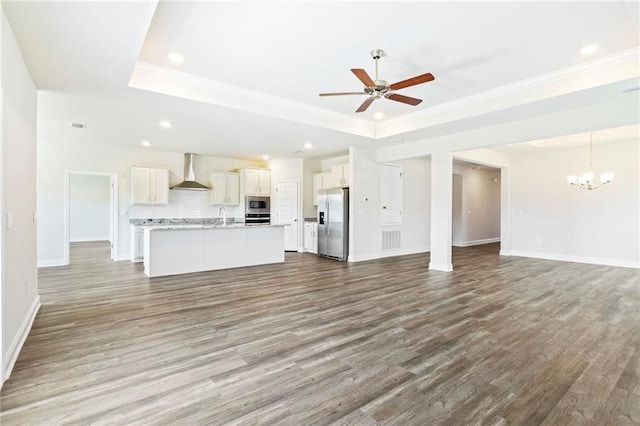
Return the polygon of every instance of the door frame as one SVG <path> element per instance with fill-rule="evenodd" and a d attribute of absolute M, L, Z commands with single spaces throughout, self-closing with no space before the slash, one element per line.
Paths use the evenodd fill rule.
<path fill-rule="evenodd" d="M 304 234 L 304 223 L 302 203 L 301 194 L 301 186 L 299 180 L 277 180 L 274 185 L 277 198 L 279 193 L 277 189 L 280 183 L 296 183 L 296 196 L 298 201 L 297 204 L 298 213 L 297 218 L 297 252 L 304 252 L 304 240 L 303 242 Z M 277 216 L 278 208 L 278 199 L 276 202 L 272 204 L 272 218 L 275 212 Z"/>
<path fill-rule="evenodd" d="M 110 178 L 110 212 L 111 216 L 110 227 L 111 253 L 111 261 L 117 260 L 118 246 L 118 233 L 119 228 L 118 211 L 118 173 L 109 173 L 82 171 L 77 171 L 65 170 L 64 175 L 64 265 L 69 265 L 70 259 L 69 253 L 70 249 L 70 179 L 71 175 L 79 175 L 106 176 Z"/>

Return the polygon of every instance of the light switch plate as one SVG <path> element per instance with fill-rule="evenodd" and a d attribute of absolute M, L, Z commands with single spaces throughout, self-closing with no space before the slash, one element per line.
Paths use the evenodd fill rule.
<path fill-rule="evenodd" d="M 11 229 L 12 227 L 12 221 L 13 221 L 11 212 L 6 212 L 6 229 Z"/>

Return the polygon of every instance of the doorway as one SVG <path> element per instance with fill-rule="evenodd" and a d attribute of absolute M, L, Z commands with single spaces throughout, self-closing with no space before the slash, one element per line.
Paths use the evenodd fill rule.
<path fill-rule="evenodd" d="M 464 247 L 499 242 L 501 234 L 501 169 L 484 165 L 477 164 L 466 161 L 454 160 L 454 172 L 452 178 L 452 245 L 456 247 Z"/>
<path fill-rule="evenodd" d="M 284 225 L 284 245 L 285 251 L 299 251 L 299 213 L 300 209 L 299 204 L 299 181 L 279 181 L 276 185 L 276 224 Z"/>
<path fill-rule="evenodd" d="M 117 254 L 117 232 L 118 228 L 117 213 L 117 174 L 111 173 L 79 172 L 66 171 L 65 179 L 65 264 L 70 264 L 71 258 L 70 254 L 71 244 L 92 255 L 107 257 L 111 260 L 116 260 Z"/>

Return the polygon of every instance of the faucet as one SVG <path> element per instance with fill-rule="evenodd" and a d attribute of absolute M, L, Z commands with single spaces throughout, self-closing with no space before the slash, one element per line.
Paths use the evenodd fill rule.
<path fill-rule="evenodd" d="M 223 216 L 223 225 L 225 225 L 227 224 L 226 215 L 226 209 L 223 205 L 223 207 L 220 207 L 219 214 Z"/>

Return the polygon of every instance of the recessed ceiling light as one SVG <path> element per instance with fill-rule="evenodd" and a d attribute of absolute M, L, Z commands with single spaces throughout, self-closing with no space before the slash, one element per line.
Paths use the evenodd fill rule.
<path fill-rule="evenodd" d="M 580 54 L 583 56 L 590 56 L 594 54 L 599 50 L 600 46 L 599 44 L 590 44 L 583 46 L 580 50 Z"/>
<path fill-rule="evenodd" d="M 374 118 L 379 120 L 383 118 L 384 118 L 384 113 L 382 112 L 378 112 L 374 113 Z"/>
<path fill-rule="evenodd" d="M 181 64 L 184 62 L 184 58 L 183 55 L 177 52 L 173 52 L 169 53 L 168 57 L 171 62 L 175 64 Z"/>
<path fill-rule="evenodd" d="M 266 161 L 267 160 L 269 159 L 269 156 L 265 154 L 265 155 L 262 156 L 262 159 Z"/>
<path fill-rule="evenodd" d="M 152 144 L 148 141 L 144 140 L 142 142 L 141 140 L 141 145 L 145 147 L 148 147 Z"/>
<path fill-rule="evenodd" d="M 162 121 L 160 121 L 159 124 L 162 128 L 168 128 L 172 127 L 172 123 L 168 121 L 164 120 Z"/>
<path fill-rule="evenodd" d="M 306 142 L 304 145 L 304 148 L 307 149 L 311 149 L 313 147 L 311 143 L 310 142 Z"/>

